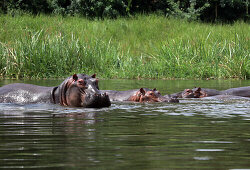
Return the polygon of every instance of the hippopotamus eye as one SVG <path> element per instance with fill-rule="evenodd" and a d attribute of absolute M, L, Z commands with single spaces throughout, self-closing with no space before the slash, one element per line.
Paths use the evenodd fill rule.
<path fill-rule="evenodd" d="M 77 80 L 78 84 L 81 85 L 85 86 L 86 85 L 86 81 L 82 79 Z"/>
<path fill-rule="evenodd" d="M 150 91 L 149 95 L 153 95 L 155 93 L 151 92 Z"/>

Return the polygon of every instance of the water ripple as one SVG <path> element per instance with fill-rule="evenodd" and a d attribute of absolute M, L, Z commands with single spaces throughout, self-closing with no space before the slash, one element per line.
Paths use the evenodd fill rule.
<path fill-rule="evenodd" d="M 32 104 L 24 105 L 16 104 L 0 103 L 0 118 L 8 116 L 25 117 L 29 116 L 34 117 L 38 116 L 43 117 L 47 117 L 56 114 L 68 114 L 91 113 L 97 113 L 116 112 L 122 114 L 127 113 L 136 114 L 138 113 L 143 116 L 169 115 L 174 116 L 178 116 L 180 115 L 185 116 L 204 115 L 208 117 L 223 118 L 229 118 L 239 116 L 247 120 L 250 118 L 250 109 L 249 100 L 244 101 L 240 100 L 241 101 L 234 100 L 234 102 L 211 100 L 187 99 L 183 100 L 180 100 L 180 103 L 142 103 L 120 102 L 112 103 L 111 107 L 107 108 L 96 109 L 86 108 L 76 108 L 64 107 L 59 105 L 49 104 Z"/>
<path fill-rule="evenodd" d="M 234 142 L 226 141 L 191 141 L 194 143 L 210 143 L 215 144 L 213 143 L 224 144 L 230 144 Z"/>
<path fill-rule="evenodd" d="M 214 158 L 206 156 L 204 157 L 193 157 L 193 159 L 198 160 L 202 160 L 202 161 L 206 160 L 210 160 Z"/>
<path fill-rule="evenodd" d="M 223 149 L 197 149 L 194 151 L 203 152 L 220 152 L 225 150 Z"/>

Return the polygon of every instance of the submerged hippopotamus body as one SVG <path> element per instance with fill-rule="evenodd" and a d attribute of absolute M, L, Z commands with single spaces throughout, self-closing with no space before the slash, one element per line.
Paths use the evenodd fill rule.
<path fill-rule="evenodd" d="M 222 92 L 214 89 L 202 88 L 201 88 L 200 87 L 196 88 L 192 89 L 192 90 L 194 94 L 194 98 L 200 98 L 214 96 L 223 94 L 221 93 Z"/>
<path fill-rule="evenodd" d="M 125 91 L 121 91 L 105 90 L 101 90 L 101 92 L 106 93 L 109 95 L 111 101 L 124 101 L 141 102 L 165 102 L 178 103 L 179 101 L 179 100 L 175 98 L 171 98 L 167 96 L 166 97 L 161 95 L 160 92 L 155 89 L 141 88 L 139 89 L 129 90 Z"/>
<path fill-rule="evenodd" d="M 198 87 L 199 88 L 190 89 L 186 89 L 183 91 L 169 95 L 172 97 L 181 98 L 200 98 L 212 96 L 219 95 L 222 93 L 220 91 L 213 89 L 202 88 Z"/>
<path fill-rule="evenodd" d="M 213 99 L 220 100 L 228 101 L 239 100 L 250 101 L 250 98 L 248 97 L 237 96 L 233 95 L 228 95 L 223 94 L 219 95 L 211 96 L 203 98 L 205 100 L 215 100 Z"/>
<path fill-rule="evenodd" d="M 189 89 L 185 89 L 184 91 L 172 94 L 169 96 L 180 98 L 200 98 L 214 96 L 223 94 L 221 93 L 223 92 L 213 89 L 203 88 L 197 87 L 199 88 Z"/>
<path fill-rule="evenodd" d="M 192 89 L 185 89 L 185 90 L 180 92 L 169 95 L 169 96 L 173 98 L 194 98 L 194 93 Z M 167 96 L 168 96 L 168 95 L 164 95 Z"/>
<path fill-rule="evenodd" d="M 221 91 L 221 94 L 227 95 L 231 95 L 245 97 L 250 97 L 250 86 L 248 86 L 244 87 L 232 88 L 225 90 Z"/>
<path fill-rule="evenodd" d="M 221 95 L 222 96 L 224 95 L 229 98 L 231 96 L 237 96 L 246 97 L 250 97 L 250 86 L 248 86 L 244 87 L 232 88 L 226 90 L 220 91 L 219 91 L 215 89 L 200 88 L 200 87 L 192 89 L 185 89 L 184 91 L 176 93 L 170 95 L 171 97 L 184 98 L 201 98 L 215 96 Z"/>
<path fill-rule="evenodd" d="M 6 85 L 0 88 L 0 103 L 50 103 L 59 104 L 63 106 L 82 107 L 89 107 L 94 108 L 107 107 L 111 105 L 109 97 L 106 93 L 100 93 L 98 85 L 98 79 L 96 79 L 96 75 L 89 76 L 84 74 L 75 74 L 69 77 L 62 82 L 59 86 L 55 87 L 46 87 L 28 84 L 18 83 Z"/>

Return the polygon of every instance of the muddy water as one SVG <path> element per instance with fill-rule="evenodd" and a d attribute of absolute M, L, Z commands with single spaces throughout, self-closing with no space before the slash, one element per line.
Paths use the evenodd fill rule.
<path fill-rule="evenodd" d="M 244 99 L 209 100 L 203 99 L 182 100 L 177 104 L 167 104 L 157 103 L 153 104 L 125 103 L 113 103 L 110 108 L 96 109 L 70 108 L 51 104 L 31 104 L 27 105 L 15 104 L 0 104 L 0 169 L 7 168 L 34 168 L 97 169 L 209 169 L 250 169 L 250 100 Z M 170 80 L 100 80 L 100 89 L 126 90 L 143 87 L 156 88 L 163 93 L 172 93 L 197 86 L 222 90 L 233 87 L 250 86 L 250 81 L 232 81 L 226 80 L 222 81 L 212 80 L 206 81 Z M 21 82 L 47 86 L 54 86 L 59 84 L 62 80 L 22 81 Z M 0 86 L 17 81 L 0 81 Z"/>

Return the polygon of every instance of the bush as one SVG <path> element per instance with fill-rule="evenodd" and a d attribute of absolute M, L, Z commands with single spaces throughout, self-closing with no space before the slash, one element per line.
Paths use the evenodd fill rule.
<path fill-rule="evenodd" d="M 42 13 L 46 13 L 50 14 L 53 13 L 63 15 L 79 16 L 83 16 L 89 18 L 116 18 L 120 16 L 126 16 L 139 14 L 144 13 L 158 13 L 179 18 L 185 18 L 189 20 L 196 20 L 200 19 L 204 21 L 233 21 L 244 18 L 246 21 L 248 18 L 249 4 L 249 0 L 181 0 L 183 1 L 177 0 L 31 0 L 4 0 L 0 2 L 0 13 L 10 13 L 13 15 L 25 13 L 37 14 Z"/>
<path fill-rule="evenodd" d="M 97 18 L 102 18 L 106 17 L 111 18 L 116 18 L 119 16 L 123 16 L 127 14 L 126 10 L 127 6 L 124 0 L 71 0 L 51 0 L 50 2 L 50 6 L 53 10 L 53 12 L 57 14 L 68 15 L 77 15 L 84 16 L 90 18 L 99 17 Z"/>

